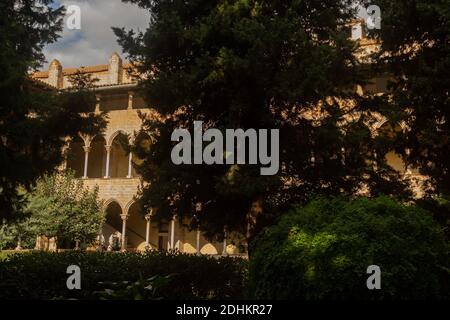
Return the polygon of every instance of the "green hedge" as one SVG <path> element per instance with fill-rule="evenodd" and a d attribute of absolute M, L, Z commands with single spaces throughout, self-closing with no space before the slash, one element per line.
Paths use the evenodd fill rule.
<path fill-rule="evenodd" d="M 310 300 L 325 299 L 429 299 L 450 298 L 449 246 L 445 241 L 442 231 L 435 223 L 428 212 L 414 206 L 405 206 L 385 196 L 375 199 L 361 199 L 349 200 L 342 198 L 318 199 L 303 207 L 297 207 L 289 213 L 282 217 L 278 224 L 266 230 L 255 242 L 250 262 L 249 279 L 251 296 L 260 299 L 306 299 Z M 381 290 L 368 290 L 366 283 L 369 276 L 366 272 L 369 265 L 378 265 L 381 269 Z"/>
<path fill-rule="evenodd" d="M 146 298 L 139 294 L 133 295 L 125 289 L 132 283 L 138 281 L 135 286 L 139 286 L 142 278 L 142 287 L 148 285 L 145 279 L 157 276 L 161 277 L 168 276 L 168 280 L 163 282 L 152 297 L 167 299 L 239 299 L 243 297 L 244 285 L 247 269 L 247 261 L 237 258 L 222 257 L 218 258 L 179 254 L 157 253 L 142 254 L 136 253 L 119 253 L 77 252 L 52 253 L 36 252 L 12 255 L 0 263 L 0 299 L 96 299 L 100 297 L 97 292 L 123 285 L 117 298 L 130 299 Z M 78 265 L 81 270 L 81 290 L 67 290 L 66 281 L 69 276 L 66 272 L 68 265 Z M 110 284 L 115 281 L 119 284 Z M 128 291 L 136 289 L 130 288 Z"/>
<path fill-rule="evenodd" d="M 8 256 L 9 256 L 13 254 L 17 253 L 17 251 L 9 250 L 1 250 L 0 253 L 0 262 L 8 258 Z"/>

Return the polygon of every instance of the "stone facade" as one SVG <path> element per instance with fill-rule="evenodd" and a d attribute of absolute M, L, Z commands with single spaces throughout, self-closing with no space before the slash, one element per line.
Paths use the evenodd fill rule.
<path fill-rule="evenodd" d="M 125 135 L 132 139 L 135 132 L 140 129 L 141 123 L 138 112 L 149 114 L 152 110 L 140 95 L 130 74 L 132 66 L 124 63 L 118 53 L 113 53 L 106 65 L 64 69 L 58 60 L 52 61 L 48 71 L 35 73 L 32 77 L 59 90 L 70 88 L 69 77 L 78 71 L 88 73 L 98 80 L 96 84 L 97 112 L 108 111 L 108 124 L 102 136 L 81 136 L 70 143 L 66 167 L 74 170 L 77 177 L 84 180 L 86 186 L 90 188 L 99 187 L 99 198 L 104 202 L 106 222 L 98 239 L 106 250 L 141 250 L 150 249 L 159 250 L 176 249 L 185 253 L 222 254 L 243 254 L 230 241 L 222 243 L 209 243 L 200 232 L 189 230 L 185 221 L 173 220 L 159 223 L 152 221 L 150 213 L 141 213 L 135 199 L 141 180 L 136 174 L 132 164 L 134 160 L 132 155 L 127 155 L 118 142 L 119 136 Z"/>

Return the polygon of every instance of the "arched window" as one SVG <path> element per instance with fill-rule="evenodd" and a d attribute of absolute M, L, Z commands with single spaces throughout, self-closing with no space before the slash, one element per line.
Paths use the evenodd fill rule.
<path fill-rule="evenodd" d="M 145 132 L 140 132 L 136 137 L 134 143 L 138 148 L 138 149 L 137 153 L 133 152 L 132 159 L 133 164 L 132 169 L 132 176 L 137 176 L 135 167 L 143 164 L 144 160 L 147 156 L 150 151 L 151 145 L 151 139 L 148 134 L 144 133 Z"/>
<path fill-rule="evenodd" d="M 117 251 L 121 249 L 121 239 L 122 221 L 121 217 L 122 213 L 122 208 L 117 202 L 113 201 L 107 205 L 106 210 L 106 220 L 103 226 L 102 231 L 102 235 L 104 238 L 105 244 L 109 251 Z"/>
<path fill-rule="evenodd" d="M 121 232 L 122 228 L 122 221 L 121 217 L 122 213 L 122 209 L 120 205 L 116 202 L 114 201 L 109 203 L 106 209 L 106 224 L 110 227 L 117 231 Z"/>
<path fill-rule="evenodd" d="M 84 171 L 85 152 L 84 151 L 84 141 L 78 136 L 70 142 L 68 151 L 67 156 L 67 169 L 72 170 L 74 173 L 76 178 L 79 178 L 83 177 Z"/>
<path fill-rule="evenodd" d="M 128 211 L 127 230 L 128 244 L 132 247 L 137 249 L 141 249 L 145 247 L 146 235 L 146 223 L 144 215 L 141 207 L 139 202 L 135 202 L 129 207 Z"/>
<path fill-rule="evenodd" d="M 127 142 L 127 137 L 124 133 L 119 133 L 114 139 L 111 145 L 111 150 L 109 172 L 111 178 L 126 178 L 128 175 L 129 161 L 129 157 L 123 147 L 123 143 Z"/>
<path fill-rule="evenodd" d="M 91 143 L 89 155 L 88 168 L 88 178 L 103 178 L 105 174 L 106 156 L 106 150 L 105 148 L 106 142 L 103 136 L 96 136 Z"/>

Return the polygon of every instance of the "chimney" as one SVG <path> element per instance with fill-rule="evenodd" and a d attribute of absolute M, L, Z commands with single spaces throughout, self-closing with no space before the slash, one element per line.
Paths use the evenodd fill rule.
<path fill-rule="evenodd" d="M 116 53 L 113 53 L 109 60 L 108 66 L 109 84 L 120 84 L 122 81 L 122 71 L 123 73 L 122 64 L 122 60 L 120 56 L 115 52 Z"/>
<path fill-rule="evenodd" d="M 48 83 L 53 86 L 59 89 L 63 88 L 63 72 L 61 63 L 58 60 L 54 59 L 51 63 L 49 67 L 49 70 Z"/>

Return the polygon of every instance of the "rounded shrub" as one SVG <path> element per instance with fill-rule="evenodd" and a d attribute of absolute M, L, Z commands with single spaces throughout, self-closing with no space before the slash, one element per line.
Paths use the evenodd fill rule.
<path fill-rule="evenodd" d="M 253 253 L 250 260 L 249 279 L 249 287 L 251 298 L 266 299 L 304 299 L 308 300 L 327 299 L 423 299 L 449 298 L 449 279 L 450 275 L 449 262 L 449 247 L 444 238 L 442 230 L 433 220 L 428 212 L 415 206 L 404 205 L 388 197 L 381 197 L 374 199 L 361 198 L 350 200 L 340 197 L 331 199 L 323 198 L 316 199 L 304 207 L 298 206 L 282 217 L 278 223 L 264 231 L 253 243 Z M 369 290 L 367 285 L 368 279 L 373 273 L 367 273 L 368 267 L 373 265 L 379 266 L 381 270 L 381 290 Z"/>

